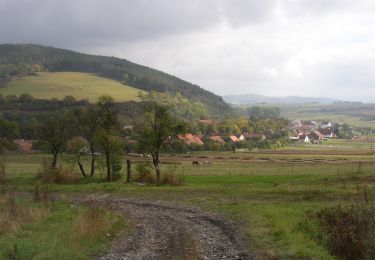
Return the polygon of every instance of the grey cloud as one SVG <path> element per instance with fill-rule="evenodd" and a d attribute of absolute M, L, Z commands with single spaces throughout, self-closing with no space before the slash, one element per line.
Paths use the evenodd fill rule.
<path fill-rule="evenodd" d="M 212 0 L 206 1 L 177 1 L 171 0 L 149 1 L 142 0 L 132 1 L 109 0 L 111 1 L 89 0 L 76 1 L 70 0 L 61 1 L 57 0 L 9 0 L 2 3 L 0 11 L 0 24 L 1 42 L 39 42 L 53 44 L 73 46 L 77 44 L 102 44 L 115 41 L 133 41 L 157 38 L 165 35 L 186 33 L 188 31 L 201 30 L 217 23 L 220 19 L 216 2 Z"/>
<path fill-rule="evenodd" d="M 375 42 L 373 24 L 374 1 L 360 0 L 181 0 L 0 0 L 0 43 L 37 43 L 98 54 L 118 56 L 174 74 L 217 93 L 228 94 L 234 91 L 238 93 L 255 92 L 266 94 L 291 95 L 318 95 L 322 93 L 332 96 L 339 94 L 349 96 L 356 91 L 358 95 L 367 91 L 373 100 L 375 94 L 372 88 L 375 73 L 374 60 L 369 58 Z M 358 60 L 347 60 L 342 57 L 358 57 Z M 290 75 L 294 70 L 302 75 Z M 327 59 L 332 63 L 324 63 Z"/>
<path fill-rule="evenodd" d="M 63 0 L 1 0 L 0 5 L 0 24 L 1 42 L 28 42 L 41 43 L 66 47 L 75 47 L 105 45 L 109 43 L 148 40 L 156 39 L 163 36 L 183 34 L 188 32 L 201 31 L 212 27 L 225 20 L 234 27 L 261 21 L 267 17 L 275 4 L 274 0 L 255 1 L 241 0 L 236 1 L 224 0 L 191 0 L 187 1 L 177 0 L 161 0 L 155 1 L 139 0 L 135 1 L 111 0 L 104 1 L 98 0 Z"/>
<path fill-rule="evenodd" d="M 252 24 L 256 24 L 265 20 L 271 15 L 276 5 L 277 1 L 275 0 L 265 0 L 259 1 L 239 0 L 235 1 L 227 0 L 222 2 L 222 6 L 221 11 L 222 9 L 223 17 L 233 26 L 242 26 Z"/>

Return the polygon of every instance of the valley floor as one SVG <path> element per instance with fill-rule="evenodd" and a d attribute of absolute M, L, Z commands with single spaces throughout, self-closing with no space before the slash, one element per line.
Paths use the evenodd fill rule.
<path fill-rule="evenodd" d="M 173 174 L 183 176 L 186 185 L 180 186 L 163 185 L 159 186 L 137 183 L 127 184 L 124 179 L 109 183 L 102 182 L 100 171 L 93 180 L 81 180 L 74 184 L 55 184 L 51 186 L 52 191 L 67 194 L 74 192 L 85 196 L 89 194 L 111 194 L 108 206 L 118 209 L 130 218 L 134 225 L 131 229 L 133 236 L 123 235 L 128 244 L 123 247 L 121 240 L 113 244 L 112 249 L 101 255 L 105 259 L 125 250 L 129 256 L 142 255 L 184 256 L 194 258 L 206 251 L 208 259 L 214 259 L 221 254 L 228 256 L 239 256 L 244 252 L 250 252 L 255 259 L 331 259 L 335 258 L 321 237 L 321 230 L 314 216 L 322 209 L 340 204 L 349 205 L 357 200 L 364 189 L 370 201 L 375 199 L 375 156 L 367 148 L 337 149 L 296 147 L 275 151 L 260 151 L 248 153 L 216 152 L 203 152 L 180 155 L 163 155 L 162 171 Z M 35 176 L 45 155 L 7 156 L 8 168 L 7 183 L 18 190 L 34 192 Z M 219 216 L 226 223 L 231 223 L 229 231 L 217 221 L 215 216 Z M 192 166 L 193 159 L 201 162 L 200 167 Z M 130 158 L 135 165 L 140 162 L 138 158 Z M 65 164 L 69 165 L 70 159 L 61 157 Z M 232 242 L 242 238 L 245 250 L 241 246 L 241 242 Z M 156 228 L 149 223 L 158 223 Z M 133 176 L 137 172 L 133 166 Z M 146 249 L 139 250 L 140 246 Z"/>

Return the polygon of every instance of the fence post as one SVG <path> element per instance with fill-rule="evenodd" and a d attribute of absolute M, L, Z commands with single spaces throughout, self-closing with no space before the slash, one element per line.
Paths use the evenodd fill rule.
<path fill-rule="evenodd" d="M 127 160 L 127 178 L 126 182 L 129 183 L 130 183 L 131 177 L 131 162 L 128 158 Z"/>

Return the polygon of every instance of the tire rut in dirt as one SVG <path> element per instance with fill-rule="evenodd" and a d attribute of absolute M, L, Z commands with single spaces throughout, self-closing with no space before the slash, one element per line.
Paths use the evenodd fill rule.
<path fill-rule="evenodd" d="M 106 200 L 104 204 L 114 210 L 121 212 L 129 217 L 132 223 L 135 223 L 133 234 L 126 234 L 116 240 L 106 254 L 100 257 L 100 259 L 251 259 L 251 257 L 242 246 L 236 233 L 229 225 L 216 216 L 198 211 L 194 209 L 158 202 L 146 202 L 137 200 L 112 198 Z"/>

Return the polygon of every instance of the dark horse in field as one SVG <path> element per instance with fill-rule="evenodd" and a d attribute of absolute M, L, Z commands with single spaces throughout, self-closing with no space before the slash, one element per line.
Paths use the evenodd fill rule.
<path fill-rule="evenodd" d="M 199 166 L 199 161 L 193 161 L 192 164 L 194 166 Z"/>

